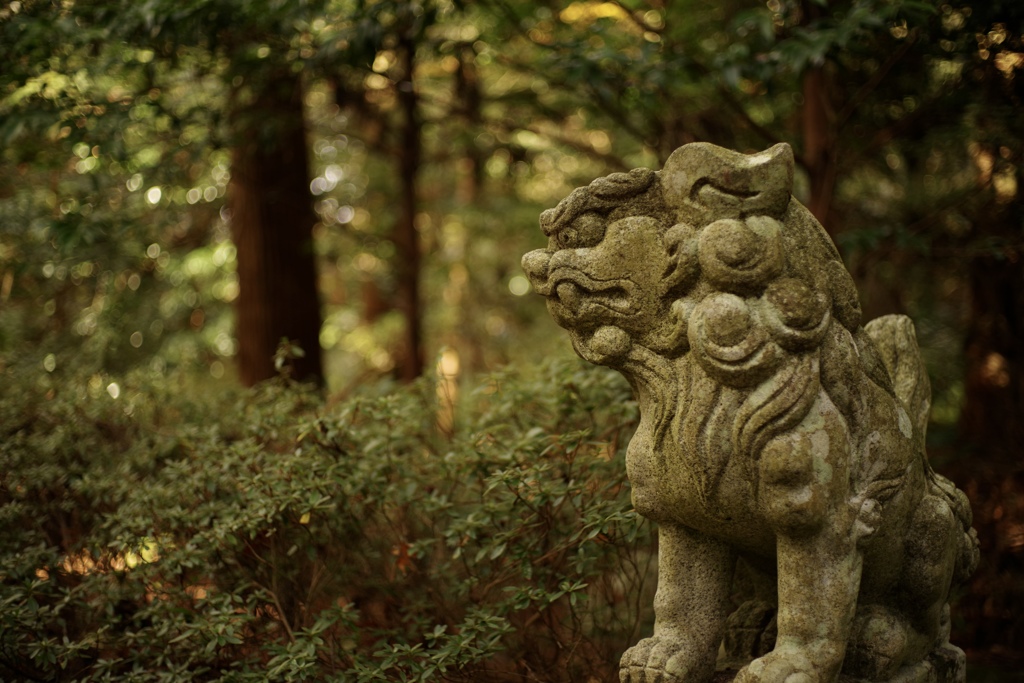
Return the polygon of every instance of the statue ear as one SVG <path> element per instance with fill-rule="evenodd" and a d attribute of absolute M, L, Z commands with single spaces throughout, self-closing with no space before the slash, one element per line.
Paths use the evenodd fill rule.
<path fill-rule="evenodd" d="M 687 144 L 674 151 L 667 160 L 661 174 L 661 182 L 666 204 L 678 212 L 677 216 L 701 226 L 713 220 L 763 214 L 778 218 L 784 214 L 789 202 L 794 170 L 794 158 L 790 146 L 782 142 L 758 154 L 748 155 L 739 153 L 704 142 Z"/>
<path fill-rule="evenodd" d="M 692 285 L 696 280 L 699 274 L 698 247 L 697 231 L 691 225 L 679 223 L 675 225 L 666 232 L 663 238 L 663 243 L 669 258 L 669 263 L 662 277 L 661 290 L 662 296 L 666 296 L 675 290 Z"/>

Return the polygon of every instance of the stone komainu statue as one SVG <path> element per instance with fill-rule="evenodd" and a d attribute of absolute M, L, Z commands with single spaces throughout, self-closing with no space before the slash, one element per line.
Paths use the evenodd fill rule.
<path fill-rule="evenodd" d="M 636 510 L 659 523 L 660 546 L 654 634 L 628 650 L 620 663 L 623 683 L 705 682 L 719 669 L 741 668 L 734 680 L 744 683 L 825 683 L 838 680 L 963 682 L 965 675 L 964 653 L 949 643 L 949 590 L 969 577 L 979 557 L 967 496 L 930 468 L 924 449 L 930 390 L 909 318 L 890 315 L 863 325 L 855 287 L 824 229 L 791 195 L 794 157 L 784 143 L 751 157 L 699 142 L 674 151 L 661 173 L 643 169 L 609 175 L 575 191 L 540 218 L 549 246 L 526 254 L 522 266 L 583 359 L 617 369 L 630 380 L 641 409 L 641 422 L 628 448 L 626 464 Z M 734 595 L 742 583 L 750 598 L 732 610 Z"/>

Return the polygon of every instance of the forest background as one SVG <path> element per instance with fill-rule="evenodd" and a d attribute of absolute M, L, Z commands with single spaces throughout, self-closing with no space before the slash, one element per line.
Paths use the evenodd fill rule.
<path fill-rule="evenodd" d="M 894 311 L 912 316 L 932 381 L 931 461 L 970 494 L 984 562 L 955 609 L 954 641 L 968 650 L 974 670 L 1008 681 L 1024 653 L 1024 475 L 1024 212 L 1020 189 L 1024 151 L 1024 8 L 1017 1 L 845 0 L 538 2 L 511 0 L 17 0 L 0 5 L 0 518 L 0 673 L 15 680 L 611 680 L 617 655 L 648 625 L 654 539 L 630 511 L 620 458 L 637 412 L 617 377 L 580 366 L 518 268 L 519 255 L 542 244 L 537 215 L 592 177 L 640 166 L 658 168 L 676 146 L 701 139 L 750 153 L 785 140 L 797 154 L 797 195 L 829 230 L 859 286 L 866 320 Z"/>

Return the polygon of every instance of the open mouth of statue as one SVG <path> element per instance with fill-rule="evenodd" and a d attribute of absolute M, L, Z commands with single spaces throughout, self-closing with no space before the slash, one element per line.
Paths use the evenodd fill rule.
<path fill-rule="evenodd" d="M 626 279 L 596 280 L 578 271 L 569 269 L 559 269 L 551 274 L 551 299 L 555 300 L 564 310 L 565 316 L 577 319 L 586 318 L 600 310 L 609 311 L 624 316 L 634 314 L 634 309 L 632 293 L 633 283 Z"/>

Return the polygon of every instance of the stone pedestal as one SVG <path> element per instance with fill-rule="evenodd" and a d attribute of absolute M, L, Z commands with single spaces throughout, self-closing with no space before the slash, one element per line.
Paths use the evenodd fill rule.
<path fill-rule="evenodd" d="M 949 643 L 934 651 L 923 661 L 904 667 L 891 678 L 887 679 L 884 683 L 966 683 L 966 658 L 964 652 L 959 648 Z M 733 683 L 742 665 L 734 663 L 715 672 L 711 683 Z M 836 683 L 883 683 L 878 681 L 852 677 L 841 674 Z"/>

